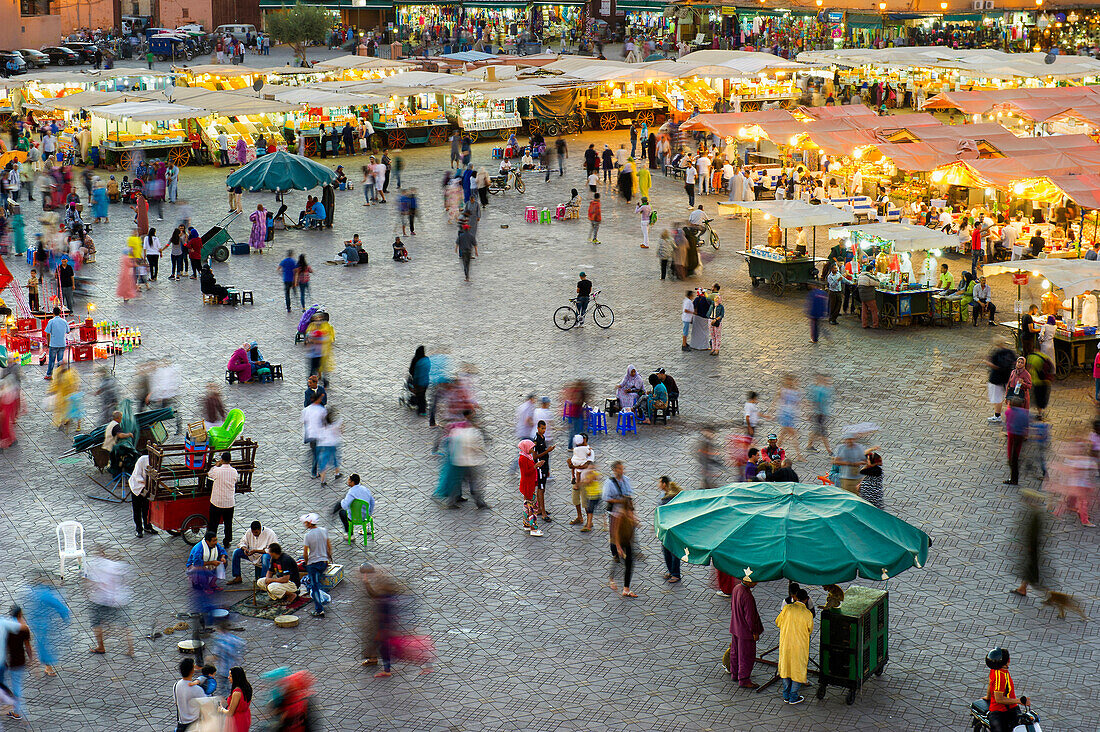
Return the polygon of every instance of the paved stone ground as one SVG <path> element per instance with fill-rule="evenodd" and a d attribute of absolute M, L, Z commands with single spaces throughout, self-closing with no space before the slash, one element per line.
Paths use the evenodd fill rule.
<path fill-rule="evenodd" d="M 146 345 L 117 362 L 124 385 L 140 359 L 172 355 L 185 369 L 183 417 L 193 420 L 204 383 L 220 378 L 228 355 L 242 340 L 257 339 L 270 361 L 284 364 L 283 384 L 225 387 L 226 405 L 245 409 L 248 435 L 262 443 L 254 491 L 237 502 L 237 535 L 258 517 L 293 548 L 300 542 L 300 514 L 327 510 L 343 491 L 308 480 L 298 426 L 304 359 L 292 336 L 299 314 L 283 311 L 276 263 L 286 247 L 306 252 L 314 266 L 313 298 L 328 307 L 339 336 L 331 402 L 348 421 L 345 468 L 361 473 L 377 496 L 378 540 L 366 549 L 334 540 L 337 561 L 350 570 L 366 559 L 387 564 L 418 593 L 421 625 L 439 645 L 439 671 L 424 678 L 402 665 L 390 680 L 375 680 L 358 668 L 354 577 L 335 590 L 332 612 L 288 631 L 245 617 L 250 674 L 285 664 L 311 670 L 318 678 L 320 706 L 328 729 L 457 730 L 963 729 L 968 702 L 984 693 L 984 652 L 999 643 L 1012 649 L 1017 689 L 1035 698 L 1047 729 L 1093 729 L 1100 647 L 1094 624 L 1056 618 L 1035 600 L 1013 598 L 1015 498 L 1004 486 L 1004 439 L 986 424 L 984 357 L 991 333 L 985 328 L 864 331 L 848 316 L 816 346 L 810 345 L 799 292 L 780 298 L 752 290 L 733 241 L 742 235 L 741 223 L 719 221 L 727 246 L 708 262 L 697 284 L 722 283 L 726 306 L 725 349 L 720 357 L 679 351 L 679 309 L 684 283 L 658 280 L 655 250 L 641 250 L 634 207 L 607 200 L 601 247 L 585 244 L 585 223 L 525 224 L 522 206 L 555 204 L 584 182 L 576 169 L 584 145 L 604 139 L 592 132 L 571 141 L 570 175 L 546 184 L 529 176 L 527 195 L 494 198 L 481 223 L 480 250 L 471 285 L 463 282 L 437 192 L 443 150 L 408 150 L 406 179 L 420 188 L 424 217 L 406 265 L 390 261 L 394 205 L 363 208 L 359 191 L 339 193 L 335 229 L 325 233 L 278 232 L 273 254 L 234 257 L 216 269 L 221 282 L 256 290 L 256 305 L 234 309 L 201 306 L 196 281 L 160 281 L 143 299 L 123 305 L 113 294 L 129 210 L 113 206 L 111 224 L 94 228 L 101 254 L 95 266 L 97 315 L 139 325 Z M 891 580 L 890 663 L 849 708 L 839 690 L 798 707 L 783 706 L 776 689 L 756 696 L 732 687 L 718 663 L 728 641 L 728 601 L 715 595 L 707 568 L 687 567 L 683 584 L 668 587 L 650 521 L 662 473 L 691 488 L 697 483 L 693 445 L 702 424 L 735 425 L 746 389 L 758 389 L 769 402 L 784 371 L 806 380 L 815 369 L 833 374 L 838 392 L 835 425 L 871 420 L 881 423 L 889 510 L 929 531 L 934 541 L 927 566 Z M 554 455 L 550 504 L 557 518 L 540 540 L 520 533 L 520 498 L 509 474 L 513 411 L 528 390 L 555 397 L 570 378 L 587 377 L 602 399 L 632 362 L 643 373 L 665 366 L 680 382 L 682 419 L 665 428 L 642 428 L 638 437 L 599 436 L 594 442 L 600 464 L 623 458 L 640 496 L 642 562 L 634 585 L 640 599 L 625 602 L 605 586 L 608 550 L 603 534 L 579 534 L 567 524 L 569 510 L 562 454 Z M 129 506 L 89 501 L 91 464 L 57 464 L 68 443 L 41 412 L 42 368 L 26 368 L 28 405 L 17 446 L 0 456 L 3 549 L 11 572 L 0 593 L 3 604 L 20 597 L 28 569 L 55 566 L 54 524 L 70 517 L 84 522 L 88 541 L 118 550 L 133 566 L 132 626 L 142 634 L 186 608 L 185 545 L 178 537 L 133 538 Z M 87 594 L 71 579 L 63 589 L 77 616 L 59 678 L 29 678 L 28 729 L 112 729 L 161 730 L 172 725 L 177 636 L 139 641 L 133 661 L 110 638 L 107 658 L 88 656 Z M 494 441 L 487 476 L 492 512 L 441 512 L 428 499 L 438 475 L 427 426 L 396 403 L 403 372 L 420 343 L 478 365 L 480 395 Z M 1059 582 L 1096 614 L 1097 535 L 1067 519 L 1055 520 L 1051 546 Z M 571 295 L 578 270 L 586 270 L 617 314 L 612 329 L 556 330 L 550 316 Z M 201 231 L 227 208 L 218 170 L 188 168 L 182 183 Z M 1057 384 L 1050 413 L 1061 433 L 1081 427 L 1091 414 L 1087 379 L 1079 376 Z M 364 235 L 372 263 L 351 271 L 322 264 L 355 231 Z M 686 212 L 680 186 L 658 177 L 653 190 L 663 225 Z M 773 621 L 786 588 L 772 582 L 757 589 L 768 647 L 778 639 Z M 795 465 L 805 481 L 827 470 L 823 453 Z M 86 390 L 94 386 L 90 367 L 79 367 Z M 246 211 L 271 197 L 246 195 Z M 1007 288 L 996 282 L 998 302 L 1010 304 Z M 489 146 L 478 145 L 475 159 L 485 161 Z M 8 260 L 21 278 L 27 267 Z"/>

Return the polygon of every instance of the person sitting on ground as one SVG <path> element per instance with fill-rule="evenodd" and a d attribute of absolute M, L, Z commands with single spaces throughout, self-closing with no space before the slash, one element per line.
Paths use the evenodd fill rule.
<path fill-rule="evenodd" d="M 120 187 L 113 174 L 111 175 L 106 187 L 107 191 L 108 199 L 110 203 L 119 203 L 121 199 L 120 191 Z"/>
<path fill-rule="evenodd" d="M 249 357 L 250 344 L 246 343 L 233 352 L 227 364 L 227 370 L 235 375 L 238 382 L 245 383 L 250 381 L 252 377 L 252 366 Z"/>
<path fill-rule="evenodd" d="M 272 543 L 277 541 L 276 534 L 269 528 L 263 527 L 260 521 L 252 521 L 249 531 L 245 532 L 238 547 L 234 552 L 232 558 L 232 579 L 225 584 L 238 584 L 242 582 L 241 569 L 242 559 L 246 560 L 254 565 L 255 579 L 260 579 L 267 567 L 268 563 L 267 549 Z"/>
<path fill-rule="evenodd" d="M 350 188 L 346 174 L 344 173 L 343 166 L 339 165 L 335 170 L 336 176 L 334 182 L 341 190 L 351 189 Z"/>
<path fill-rule="evenodd" d="M 793 469 L 792 462 L 789 458 L 785 458 L 778 462 L 780 467 L 772 473 L 770 480 L 776 482 L 800 482 L 797 474 Z"/>
<path fill-rule="evenodd" d="M 279 600 L 288 595 L 295 596 L 300 582 L 300 576 L 297 564 L 294 559 L 283 553 L 280 545 L 276 542 L 271 542 L 267 549 L 268 559 L 266 563 L 268 567 L 265 576 L 256 581 L 256 586 L 267 591 L 270 597 L 275 600 Z"/>
<path fill-rule="evenodd" d="M 534 160 L 531 155 L 530 149 L 526 148 L 521 159 L 521 170 L 534 170 L 535 166 Z"/>
<path fill-rule="evenodd" d="M 202 294 L 214 296 L 220 304 L 227 304 L 229 301 L 229 294 L 227 288 L 217 284 L 216 279 L 210 266 L 208 264 L 203 266 L 200 278 L 200 290 Z"/>
<path fill-rule="evenodd" d="M 269 373 L 271 369 L 271 364 L 264 359 L 256 341 L 252 341 L 249 346 L 248 353 L 248 357 L 254 374 L 258 373 L 262 370 L 267 370 Z"/>
<path fill-rule="evenodd" d="M 358 265 L 360 260 L 359 251 L 360 251 L 355 245 L 355 241 L 353 240 L 347 242 L 345 247 L 338 256 L 343 263 L 343 266 L 354 266 Z"/>
<path fill-rule="evenodd" d="M 207 530 L 202 541 L 198 542 L 190 552 L 186 564 L 186 569 L 192 580 L 192 585 L 210 582 L 213 578 L 224 579 L 225 573 L 225 566 L 228 560 L 228 554 L 224 548 L 217 540 L 217 532 Z"/>
<path fill-rule="evenodd" d="M 125 174 L 119 187 L 119 192 L 123 203 L 128 204 L 133 203 L 133 192 L 131 184 L 128 178 Z"/>
<path fill-rule="evenodd" d="M 393 243 L 393 260 L 400 262 L 408 262 L 410 258 L 407 250 L 400 237 L 396 237 Z"/>
<path fill-rule="evenodd" d="M 338 515 L 344 527 L 345 532 L 350 531 L 349 513 L 354 500 L 359 500 L 367 503 L 367 516 L 355 516 L 356 521 L 374 515 L 375 501 L 373 494 L 366 486 L 361 484 L 359 474 L 353 474 L 348 477 L 347 483 L 348 489 L 344 498 L 334 506 L 333 513 Z"/>

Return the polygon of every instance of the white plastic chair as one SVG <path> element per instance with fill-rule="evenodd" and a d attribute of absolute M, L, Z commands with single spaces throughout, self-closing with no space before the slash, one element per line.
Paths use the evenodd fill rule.
<path fill-rule="evenodd" d="M 60 561 L 60 576 L 64 578 L 67 561 L 76 560 L 83 573 L 86 553 L 83 547 L 83 536 L 84 530 L 81 523 L 74 521 L 63 521 L 56 528 Z"/>

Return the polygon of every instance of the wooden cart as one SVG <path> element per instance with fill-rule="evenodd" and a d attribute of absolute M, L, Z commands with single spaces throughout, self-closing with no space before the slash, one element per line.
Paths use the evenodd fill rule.
<path fill-rule="evenodd" d="M 810 257 L 769 258 L 758 255 L 750 251 L 738 252 L 745 258 L 748 265 L 750 279 L 754 288 L 762 284 L 770 286 L 776 295 L 782 295 L 789 285 L 807 285 L 818 281 L 817 263 L 827 260 Z"/>
<path fill-rule="evenodd" d="M 936 290 L 930 289 L 908 290 L 890 290 L 876 289 L 876 299 L 880 316 L 879 321 L 882 329 L 892 329 L 899 325 L 907 325 L 916 320 L 924 324 L 930 324 L 932 317 L 932 300 L 931 296 Z"/>
<path fill-rule="evenodd" d="M 845 701 L 849 705 L 854 703 L 856 693 L 872 675 L 881 676 L 888 659 L 888 595 L 887 591 L 851 586 L 846 590 L 844 600 L 838 608 L 825 609 L 821 614 L 820 629 L 820 679 L 816 697 L 823 700 L 829 685 L 848 689 Z"/>
<path fill-rule="evenodd" d="M 1056 378 L 1062 380 L 1066 378 L 1073 372 L 1077 370 L 1091 372 L 1100 344 L 1100 334 L 1082 335 L 1073 335 L 1061 330 L 1056 330 L 1054 338 Z M 1009 321 L 999 324 L 1012 332 L 1018 354 L 1023 351 L 1020 339 L 1019 325 L 1018 321 Z"/>
<path fill-rule="evenodd" d="M 150 493 L 150 521 L 156 527 L 174 536 L 179 535 L 192 546 L 202 539 L 206 531 L 211 490 L 207 474 L 215 456 L 210 449 L 198 453 L 190 452 L 183 443 L 161 444 L 150 443 L 148 447 L 150 461 L 147 476 Z M 235 493 L 251 493 L 258 443 L 242 437 L 226 450 L 231 454 L 231 464 L 238 472 L 238 481 L 235 487 Z"/>
<path fill-rule="evenodd" d="M 184 167 L 190 162 L 192 151 L 192 142 L 185 136 L 164 139 L 163 141 L 149 140 L 118 141 L 110 139 L 104 139 L 99 146 L 106 165 L 115 165 L 124 170 L 132 169 L 138 157 L 149 159 L 164 159 L 179 167 Z"/>

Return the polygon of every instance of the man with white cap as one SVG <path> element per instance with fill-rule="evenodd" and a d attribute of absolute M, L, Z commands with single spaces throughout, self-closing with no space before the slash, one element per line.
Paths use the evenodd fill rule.
<path fill-rule="evenodd" d="M 310 594 L 313 599 L 315 608 L 311 615 L 322 619 L 325 615 L 324 606 L 321 600 L 321 582 L 324 576 L 332 556 L 331 543 L 328 536 L 327 529 L 319 526 L 320 518 L 317 513 L 308 513 L 300 518 L 306 528 L 306 532 L 303 538 L 304 550 L 304 557 L 309 583 Z"/>

